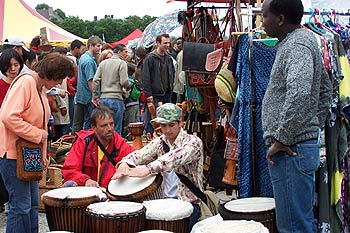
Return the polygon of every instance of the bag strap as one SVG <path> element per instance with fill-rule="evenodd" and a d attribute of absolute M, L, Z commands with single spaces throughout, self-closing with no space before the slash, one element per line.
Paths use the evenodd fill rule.
<path fill-rule="evenodd" d="M 38 89 L 36 88 L 41 102 L 43 110 L 43 129 L 45 129 L 45 109 L 41 95 Z M 26 72 L 24 73 L 23 73 L 18 76 L 12 81 L 11 86 L 12 87 L 15 82 L 21 77 L 24 75 L 30 75 L 35 81 L 35 79 L 30 73 Z"/>
<path fill-rule="evenodd" d="M 178 177 L 183 184 L 193 193 L 199 198 L 206 204 L 207 204 L 207 198 L 205 194 L 197 187 L 193 184 L 191 180 L 190 180 L 185 176 L 176 172 L 175 172 Z M 163 148 L 164 152 L 167 153 L 170 151 L 170 147 L 168 146 L 164 140 L 162 140 Z"/>
<path fill-rule="evenodd" d="M 112 155 L 108 153 L 108 152 L 99 140 L 96 135 L 94 135 L 94 139 L 97 144 L 103 152 L 107 157 L 109 160 L 113 165 L 115 167 L 117 164 L 114 160 Z M 115 147 L 113 151 L 116 150 Z M 113 155 L 113 152 L 112 153 Z"/>

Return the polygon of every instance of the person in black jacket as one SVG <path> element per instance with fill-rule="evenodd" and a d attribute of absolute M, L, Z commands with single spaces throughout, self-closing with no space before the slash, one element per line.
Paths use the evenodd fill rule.
<path fill-rule="evenodd" d="M 173 90 L 173 85 L 175 70 L 171 56 L 168 53 L 170 45 L 170 38 L 168 34 L 162 34 L 157 36 L 156 41 L 156 49 L 147 55 L 143 62 L 142 77 L 142 83 L 143 89 L 147 97 L 148 102 L 153 102 L 154 106 L 157 107 L 159 102 L 166 103 L 170 103 Z M 147 117 L 145 131 L 149 133 L 153 134 L 154 130 L 150 122 L 151 115 L 148 109 L 147 112 Z"/>

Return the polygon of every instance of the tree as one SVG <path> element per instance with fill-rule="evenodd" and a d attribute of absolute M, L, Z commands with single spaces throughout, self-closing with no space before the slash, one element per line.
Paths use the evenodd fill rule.
<path fill-rule="evenodd" d="M 47 4 L 43 3 L 39 4 L 38 4 L 35 9 L 44 9 L 48 10 L 49 8 L 49 6 Z"/>
<path fill-rule="evenodd" d="M 66 17 L 65 13 L 60 9 L 58 8 L 59 9 L 55 9 L 54 12 L 64 20 Z"/>
<path fill-rule="evenodd" d="M 147 15 L 141 18 L 138 16 L 133 15 L 123 19 L 104 18 L 94 21 L 83 20 L 78 17 L 74 16 L 66 16 L 64 12 L 60 9 L 56 9 L 55 12 L 64 20 L 61 22 L 54 18 L 50 19 L 53 23 L 66 30 L 80 37 L 84 38 L 88 38 L 92 35 L 96 35 L 100 37 L 104 34 L 107 42 L 111 42 L 119 40 L 123 38 L 129 34 L 133 31 L 138 28 L 144 30 L 147 25 L 154 21 L 156 17 L 149 16 Z M 39 4 L 36 8 L 37 10 L 39 5 L 46 5 L 48 9 L 48 6 L 45 4 Z M 46 6 L 39 6 L 44 7 Z"/>

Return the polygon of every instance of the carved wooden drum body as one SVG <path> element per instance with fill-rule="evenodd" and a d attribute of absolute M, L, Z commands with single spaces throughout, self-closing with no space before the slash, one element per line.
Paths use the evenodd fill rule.
<path fill-rule="evenodd" d="M 66 188 L 61 188 L 52 190 L 45 193 L 41 197 L 43 202 L 45 206 L 46 215 L 50 231 L 60 231 L 81 232 L 83 233 L 88 232 L 87 224 L 87 220 L 85 212 L 87 206 L 93 203 L 98 202 L 105 196 L 102 191 L 98 188 L 92 187 L 68 187 Z"/>
<path fill-rule="evenodd" d="M 103 202 L 91 204 L 87 207 L 86 212 L 89 224 L 90 232 L 95 232 L 104 233 L 115 232 L 122 233 L 137 232 L 141 231 L 145 229 L 145 207 L 140 203 L 121 201 L 111 201 L 109 202 Z"/>

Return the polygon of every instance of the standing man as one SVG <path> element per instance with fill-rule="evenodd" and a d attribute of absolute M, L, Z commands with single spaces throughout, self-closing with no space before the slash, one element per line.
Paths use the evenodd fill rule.
<path fill-rule="evenodd" d="M 153 101 L 154 106 L 157 107 L 159 102 L 170 103 L 173 90 L 174 75 L 175 71 L 172 58 L 168 53 L 170 45 L 170 38 L 168 34 L 162 34 L 157 36 L 156 41 L 157 48 L 153 51 L 145 58 L 143 63 L 142 78 L 142 83 L 144 91 L 149 101 Z M 148 109 L 147 111 L 147 117 L 145 131 L 153 135 L 154 130 L 150 122 L 151 115 Z"/>
<path fill-rule="evenodd" d="M 71 128 L 73 124 L 74 108 L 74 99 L 76 91 L 78 74 L 78 59 L 80 58 L 81 54 L 81 48 L 85 46 L 84 45 L 81 41 L 76 39 L 71 42 L 70 46 L 70 50 L 71 51 L 67 52 L 67 57 L 71 59 L 74 63 L 75 69 L 76 69 L 76 73 L 74 77 L 68 77 L 67 82 L 68 99 L 69 101 L 68 106 L 69 104 L 69 110 L 70 126 Z"/>
<path fill-rule="evenodd" d="M 114 166 L 107 156 L 104 153 L 97 143 L 97 139 L 111 156 L 116 163 L 120 161 L 126 155 L 134 151 L 133 147 L 126 143 L 120 135 L 114 131 L 114 127 L 113 112 L 105 106 L 99 106 L 92 111 L 91 120 L 92 129 L 87 131 L 81 131 L 77 133 L 77 139 L 70 150 L 63 166 L 62 171 L 65 183 L 64 186 L 89 186 L 98 187 L 98 186 L 106 188 L 116 170 Z"/>
<path fill-rule="evenodd" d="M 82 55 L 79 61 L 78 68 L 78 76 L 77 89 L 75 99 L 74 116 L 72 132 L 74 134 L 82 129 L 86 130 L 90 128 L 90 116 L 94 106 L 91 101 L 92 101 L 92 81 L 97 69 L 97 64 L 95 60 L 95 56 L 99 54 L 102 44 L 102 40 L 97 36 L 91 36 L 87 42 L 87 46 L 88 50 Z"/>
<path fill-rule="evenodd" d="M 127 65 L 125 59 L 127 55 L 127 48 L 122 44 L 117 44 L 114 49 L 114 55 L 110 59 L 106 59 L 101 62 L 93 79 L 93 96 L 92 101 L 95 106 L 97 106 L 101 103 L 109 107 L 114 113 L 115 130 L 118 134 L 122 135 L 122 123 L 125 110 L 125 107 L 123 99 L 123 87 L 126 91 L 130 91 L 130 85 L 128 80 Z M 99 90 L 102 96 L 99 98 Z"/>
<path fill-rule="evenodd" d="M 320 129 L 324 127 L 325 121 L 329 107 L 332 93 L 330 80 L 324 68 L 320 51 L 315 37 L 312 32 L 308 31 L 300 26 L 303 13 L 303 6 L 301 0 L 265 0 L 263 6 L 263 25 L 267 34 L 278 38 L 279 43 L 275 61 L 271 73 L 269 84 L 263 100 L 262 111 L 262 124 L 264 132 L 264 138 L 270 147 L 268 151 L 267 156 L 276 205 L 277 228 L 280 233 L 300 232 L 307 233 L 316 232 L 313 213 L 314 173 L 318 169 L 320 158 L 320 146 L 319 141 Z"/>
<path fill-rule="evenodd" d="M 163 175 L 169 174 L 173 169 L 177 173 L 187 177 L 196 187 L 203 191 L 203 162 L 204 158 L 203 151 L 203 144 L 200 138 L 194 135 L 187 134 L 182 128 L 183 121 L 181 121 L 182 111 L 179 107 L 171 103 L 166 103 L 157 108 L 157 117 L 151 121 L 159 123 L 163 134 L 153 140 L 143 148 L 130 154 L 123 158 L 117 167 L 116 173 L 111 179 L 117 179 L 123 176 L 142 177 L 152 174 L 156 174 L 160 172 L 165 172 Z M 177 180 L 173 180 L 173 177 L 165 176 L 165 188 L 164 192 L 166 196 L 168 191 L 175 192 L 175 196 L 170 196 L 192 203 L 194 210 L 190 218 L 189 225 L 189 231 L 198 220 L 200 215 L 200 209 L 199 207 L 200 199 L 183 184 Z"/>

